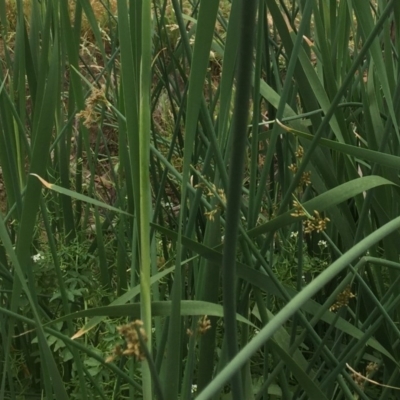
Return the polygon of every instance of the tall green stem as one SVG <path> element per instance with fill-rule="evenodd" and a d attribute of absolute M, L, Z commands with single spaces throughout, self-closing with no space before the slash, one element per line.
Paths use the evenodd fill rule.
<path fill-rule="evenodd" d="M 247 125 L 253 60 L 253 30 L 256 11 L 257 1 L 253 0 L 241 3 L 242 10 L 240 21 L 240 37 L 238 53 L 237 86 L 235 101 L 235 106 L 232 125 L 232 147 L 230 159 L 229 184 L 228 189 L 226 219 L 225 239 L 223 257 L 223 296 L 225 333 L 228 351 L 228 356 L 230 360 L 234 358 L 238 351 L 237 343 L 236 304 L 236 277 L 235 264 L 237 239 L 239 228 L 239 224 L 243 173 L 246 142 Z M 240 373 L 236 373 L 232 380 L 232 393 L 234 399 L 243 399 L 243 391 Z"/>
<path fill-rule="evenodd" d="M 148 347 L 150 355 L 151 353 L 151 330 L 152 326 L 151 303 L 150 278 L 151 271 L 150 232 L 151 205 L 149 168 L 150 160 L 150 101 L 151 79 L 151 53 L 152 49 L 151 30 L 152 23 L 151 10 L 151 4 L 150 0 L 144 0 L 142 6 L 142 49 L 140 69 L 140 104 L 139 127 L 140 187 L 140 209 L 141 213 L 140 226 L 140 273 L 141 295 L 141 316 L 148 339 Z M 152 392 L 151 377 L 149 367 L 147 363 L 143 363 L 143 398 L 148 399 L 152 399 Z"/>

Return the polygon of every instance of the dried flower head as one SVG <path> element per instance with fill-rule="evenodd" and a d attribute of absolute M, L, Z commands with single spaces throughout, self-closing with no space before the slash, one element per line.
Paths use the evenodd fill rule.
<path fill-rule="evenodd" d="M 307 171 L 303 173 L 299 183 L 299 186 L 303 186 L 303 185 L 307 186 L 311 184 L 311 171 Z"/>
<path fill-rule="evenodd" d="M 297 165 L 293 163 L 289 165 L 288 168 L 291 172 L 296 173 L 298 169 Z"/>
<path fill-rule="evenodd" d="M 218 208 L 211 210 L 207 212 L 204 212 L 204 214 L 208 220 L 213 221 L 214 221 L 215 217 L 215 216 L 219 210 Z"/>
<path fill-rule="evenodd" d="M 314 216 L 309 216 L 309 218 L 308 219 L 304 221 L 304 231 L 307 235 L 314 231 L 319 232 L 317 233 L 324 231 L 326 228 L 327 224 L 330 220 L 330 219 L 326 217 L 324 218 L 320 216 L 319 212 L 315 210 L 314 212 Z"/>
<path fill-rule="evenodd" d="M 116 345 L 113 351 L 113 354 L 107 357 L 105 361 L 107 363 L 113 362 L 115 359 L 123 355 L 123 350 L 121 346 L 120 345 Z"/>
<path fill-rule="evenodd" d="M 209 318 L 208 318 L 206 314 L 205 316 L 198 320 L 198 332 L 199 334 L 203 334 L 208 330 L 211 328 L 211 322 Z"/>
<path fill-rule="evenodd" d="M 143 323 L 141 320 L 137 320 L 125 325 L 123 325 L 117 328 L 118 332 L 124 337 L 126 343 L 126 347 L 124 351 L 119 344 L 117 345 L 114 350 L 113 354 L 106 359 L 106 362 L 112 362 L 118 357 L 122 355 L 135 357 L 138 360 L 145 360 L 145 354 L 142 348 L 140 338 L 143 342 L 147 342 L 147 335 L 143 327 Z"/>
<path fill-rule="evenodd" d="M 305 210 L 304 209 L 302 205 L 298 201 L 294 200 L 293 202 L 293 206 L 295 209 L 296 210 L 292 213 L 290 215 L 294 217 L 301 217 L 306 216 Z"/>
<path fill-rule="evenodd" d="M 105 90 L 106 90 L 104 84 L 99 88 L 93 87 L 90 96 L 86 99 L 85 104 L 85 109 L 76 114 L 76 119 L 83 119 L 83 125 L 88 128 L 93 127 L 91 126 L 96 125 L 100 118 L 100 114 L 96 108 L 99 105 L 104 105 L 108 107 L 109 103 L 106 97 Z"/>
<path fill-rule="evenodd" d="M 215 207 L 215 208 L 211 210 L 204 213 L 207 219 L 213 222 L 218 211 L 222 211 L 226 206 L 226 196 L 223 189 L 218 189 L 213 183 L 207 184 L 205 182 L 201 182 L 193 186 L 197 189 L 202 189 L 205 193 L 206 196 L 211 198 L 214 197 L 218 199 L 219 203 Z"/>
<path fill-rule="evenodd" d="M 363 388 L 365 384 L 365 380 L 363 376 L 357 373 L 352 373 L 351 376 L 354 382 L 361 388 Z"/>
<path fill-rule="evenodd" d="M 315 230 L 314 223 L 313 219 L 308 219 L 303 222 L 304 229 L 304 233 L 306 234 L 310 234 L 311 233 Z"/>
<path fill-rule="evenodd" d="M 356 297 L 354 293 L 352 293 L 351 288 L 351 286 L 347 286 L 344 290 L 344 291 L 339 294 L 336 299 L 336 302 L 330 307 L 330 311 L 335 311 L 342 307 L 344 307 L 348 305 L 350 299 Z"/>
<path fill-rule="evenodd" d="M 314 217 L 315 225 L 315 229 L 317 232 L 321 232 L 325 230 L 328 222 L 330 221 L 330 219 L 326 217 L 324 218 L 322 218 L 318 212 L 319 211 L 314 211 L 315 219 Z"/>
<path fill-rule="evenodd" d="M 374 372 L 378 370 L 378 364 L 374 362 L 369 362 L 366 368 L 366 373 L 367 377 L 370 377 Z"/>
<path fill-rule="evenodd" d="M 296 152 L 295 153 L 296 158 L 300 159 L 302 158 L 304 154 L 304 150 L 302 146 L 300 145 L 299 145 Z"/>

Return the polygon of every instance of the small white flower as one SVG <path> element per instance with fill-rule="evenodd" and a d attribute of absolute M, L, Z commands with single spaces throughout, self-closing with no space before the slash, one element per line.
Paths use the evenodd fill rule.
<path fill-rule="evenodd" d="M 323 240 L 319 240 L 318 245 L 318 246 L 322 248 L 326 248 L 327 246 L 327 242 Z"/>
<path fill-rule="evenodd" d="M 38 254 L 32 256 L 32 259 L 35 263 L 40 261 L 44 259 L 44 256 L 42 254 L 38 253 Z"/>
<path fill-rule="evenodd" d="M 197 392 L 197 385 L 195 384 L 193 384 L 191 388 L 191 392 L 193 393 Z"/>
<path fill-rule="evenodd" d="M 291 238 L 297 238 L 298 234 L 298 231 L 294 232 L 291 232 L 290 237 Z"/>

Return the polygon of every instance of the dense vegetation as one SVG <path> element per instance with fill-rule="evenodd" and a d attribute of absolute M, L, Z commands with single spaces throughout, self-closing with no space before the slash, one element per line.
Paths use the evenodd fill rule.
<path fill-rule="evenodd" d="M 400 288 L 400 130 L 400 2 L 396 0 L 359 1 L 337 0 L 229 0 L 114 1 L 0 0 L 0 399 L 166 399 L 397 399 L 400 387 Z"/>

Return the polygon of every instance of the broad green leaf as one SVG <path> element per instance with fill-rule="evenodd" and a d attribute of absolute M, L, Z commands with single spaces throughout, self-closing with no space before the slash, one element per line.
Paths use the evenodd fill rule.
<path fill-rule="evenodd" d="M 367 177 L 358 178 L 334 188 L 302 204 L 304 208 L 308 213 L 313 214 L 314 210 L 321 211 L 327 211 L 331 208 L 367 190 L 384 185 L 395 185 L 395 184 L 379 176 L 365 176 Z M 253 229 L 248 232 L 249 237 L 256 237 L 264 233 L 274 231 L 295 222 L 295 221 L 300 219 L 291 215 L 294 211 L 293 209 L 273 219 L 268 222 Z"/>

